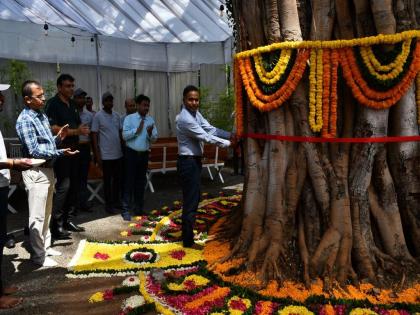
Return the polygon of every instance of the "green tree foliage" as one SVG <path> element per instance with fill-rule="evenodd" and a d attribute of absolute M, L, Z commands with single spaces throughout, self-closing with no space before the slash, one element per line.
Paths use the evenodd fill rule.
<path fill-rule="evenodd" d="M 26 63 L 22 61 L 14 60 L 9 60 L 4 68 L 0 70 L 0 75 L 2 80 L 6 80 L 13 90 L 16 100 L 18 95 L 20 95 L 22 85 L 24 81 L 31 77 L 30 71 Z"/>
<path fill-rule="evenodd" d="M 234 119 L 232 114 L 234 110 L 234 95 L 232 86 L 229 86 L 225 92 L 221 93 L 216 101 L 211 100 L 209 97 L 210 90 L 207 88 L 200 88 L 200 111 L 207 120 L 213 125 L 218 128 L 230 131 L 233 129 L 234 123 Z"/>

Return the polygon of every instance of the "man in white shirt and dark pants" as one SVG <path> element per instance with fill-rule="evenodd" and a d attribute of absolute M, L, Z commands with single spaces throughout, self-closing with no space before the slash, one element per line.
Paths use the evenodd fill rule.
<path fill-rule="evenodd" d="M 28 170 L 31 166 L 28 161 L 22 160 L 8 159 L 7 157 L 5 145 L 1 131 L 0 132 L 0 309 L 10 309 L 22 303 L 22 298 L 16 298 L 9 295 L 18 292 L 18 288 L 14 287 L 4 287 L 2 281 L 3 279 L 1 270 L 2 264 L 3 250 L 7 237 L 7 224 L 8 202 L 8 198 L 10 179 L 10 173 L 9 169 L 22 170 Z M 11 86 L 7 84 L 0 84 L 0 110 L 2 112 L 5 98 L 2 92 L 8 89 Z"/>
<path fill-rule="evenodd" d="M 181 182 L 183 194 L 182 227 L 182 238 L 184 247 L 200 249 L 200 246 L 194 243 L 194 234 L 193 229 L 196 215 L 200 199 L 200 182 L 202 166 L 201 160 L 203 153 L 203 142 L 215 144 L 223 148 L 231 145 L 231 141 L 225 139 L 232 139 L 232 134 L 226 131 L 213 127 L 201 114 L 198 110 L 199 106 L 199 91 L 197 87 L 190 85 L 183 90 L 183 107 L 176 119 L 176 129 L 178 145 L 178 156 L 177 167 Z"/>
<path fill-rule="evenodd" d="M 121 209 L 121 185 L 122 163 L 123 152 L 122 154 L 121 118 L 116 112 L 112 110 L 114 96 L 109 92 L 105 92 L 102 96 L 103 109 L 96 113 L 93 119 L 91 131 L 92 131 L 93 148 L 94 148 L 96 163 L 103 168 L 103 176 L 105 204 L 105 209 L 107 213 L 115 214 L 117 209 Z"/>

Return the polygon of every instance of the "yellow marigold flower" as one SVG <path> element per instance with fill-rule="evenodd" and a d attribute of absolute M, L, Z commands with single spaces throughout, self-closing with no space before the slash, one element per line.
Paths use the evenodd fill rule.
<path fill-rule="evenodd" d="M 90 303 L 95 303 L 104 301 L 103 292 L 97 292 L 92 295 L 91 296 L 88 301 Z"/>
<path fill-rule="evenodd" d="M 353 315 L 378 315 L 377 313 L 369 309 L 365 308 L 355 308 L 348 314 Z"/>
<path fill-rule="evenodd" d="M 278 311 L 278 314 L 281 315 L 297 314 L 302 315 L 314 315 L 314 313 L 308 310 L 306 307 L 302 306 L 288 306 Z M 356 315 L 357 314 L 353 314 L 349 313 L 352 315 Z M 361 315 L 360 313 L 359 315 Z"/>

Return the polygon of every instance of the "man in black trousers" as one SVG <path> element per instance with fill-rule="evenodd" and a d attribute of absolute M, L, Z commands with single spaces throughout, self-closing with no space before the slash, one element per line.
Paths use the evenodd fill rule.
<path fill-rule="evenodd" d="M 196 215 L 200 199 L 200 182 L 202 166 L 201 160 L 203 153 L 203 142 L 214 144 L 224 148 L 231 145 L 231 141 L 225 139 L 234 139 L 234 135 L 226 131 L 214 127 L 203 117 L 199 111 L 199 91 L 197 87 L 190 85 L 183 90 L 183 105 L 180 113 L 176 119 L 176 129 L 178 145 L 178 154 L 177 169 L 181 181 L 183 196 L 182 225 L 182 238 L 184 247 L 190 248 L 201 249 L 199 245 L 194 243 L 194 234 L 193 229 Z"/>
<path fill-rule="evenodd" d="M 68 231 L 80 232 L 86 230 L 73 222 L 79 202 L 79 191 L 80 187 L 79 172 L 79 155 L 58 157 L 54 165 L 54 170 L 57 179 L 56 186 L 56 191 L 54 195 L 51 228 L 51 234 L 54 239 L 60 239 L 68 237 L 70 234 Z M 69 125 L 68 134 L 65 140 L 61 143 L 60 147 L 65 148 L 69 148 L 73 151 L 78 149 L 79 135 L 89 135 L 90 132 L 89 127 L 81 123 L 78 111 L 71 99 L 74 91 L 74 78 L 68 74 L 61 74 L 57 80 L 57 87 L 58 93 L 46 103 L 46 113 L 49 119 L 53 134 L 57 134 L 60 129 L 67 124 Z"/>

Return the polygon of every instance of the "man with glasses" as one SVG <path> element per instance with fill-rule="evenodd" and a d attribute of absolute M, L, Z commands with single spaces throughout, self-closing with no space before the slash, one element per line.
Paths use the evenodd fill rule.
<path fill-rule="evenodd" d="M 58 158 L 54 166 L 54 170 L 57 177 L 56 190 L 54 198 L 51 231 L 54 239 L 61 239 L 69 237 L 69 231 L 80 232 L 86 230 L 73 222 L 76 213 L 76 209 L 79 205 L 79 191 L 80 187 L 79 172 L 79 155 L 75 156 L 63 156 Z M 68 135 L 60 147 L 67 147 L 78 151 L 79 135 L 89 135 L 90 132 L 89 127 L 81 123 L 78 111 L 71 99 L 74 91 L 74 83 L 75 79 L 69 74 L 61 74 L 57 80 L 57 87 L 58 93 L 46 103 L 46 113 L 49 119 L 53 134 L 57 134 L 61 127 L 69 124 Z"/>
<path fill-rule="evenodd" d="M 65 139 L 68 133 L 68 124 L 59 129 L 56 137 L 53 137 L 48 119 L 41 110 L 44 106 L 45 100 L 43 88 L 37 81 L 27 81 L 23 83 L 22 91 L 22 95 L 25 107 L 20 114 L 16 123 L 16 130 L 22 145 L 24 157 L 30 158 L 45 159 L 46 162 L 37 167 L 28 170 L 22 173 L 23 180 L 28 194 L 30 242 L 31 248 L 31 259 L 36 265 L 46 267 L 52 267 L 57 265 L 57 262 L 47 256 L 59 256 L 61 253 L 51 248 L 51 236 L 49 230 L 49 224 L 51 216 L 54 185 L 54 174 L 53 167 L 55 159 L 64 156 L 73 156 L 79 152 L 73 151 L 69 148 L 57 149 L 57 145 Z"/>

